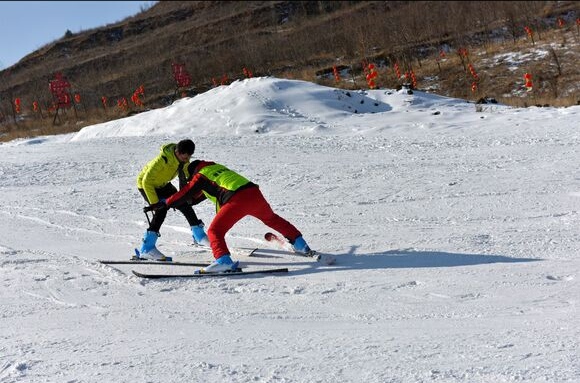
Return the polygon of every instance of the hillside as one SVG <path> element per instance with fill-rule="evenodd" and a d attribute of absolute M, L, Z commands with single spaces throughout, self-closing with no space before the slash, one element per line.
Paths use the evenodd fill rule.
<path fill-rule="evenodd" d="M 412 71 L 418 88 L 447 96 L 476 100 L 486 96 L 514 105 L 572 105 L 578 102 L 580 77 L 579 28 L 580 2 L 572 2 L 326 2 L 251 1 L 247 2 L 159 2 L 139 14 L 120 22 L 75 34 L 70 33 L 30 54 L 15 65 L 0 72 L 0 132 L 3 141 L 15 137 L 77 130 L 83 126 L 170 104 L 182 94 L 193 95 L 244 77 L 243 68 L 249 69 L 253 76 L 271 75 L 284 78 L 300 79 L 347 89 L 368 89 L 363 64 L 372 63 L 377 66 L 377 87 L 396 88 L 404 82 L 395 73 L 394 65 L 398 64 L 401 76 Z M 71 108 L 57 115 L 49 109 L 54 101 L 46 85 L 58 71 L 71 83 L 70 93 L 78 96 Z M 172 71 L 172 63 L 183 64 L 191 79 L 191 85 L 178 91 Z M 524 73 L 532 73 L 534 85 L 533 92 L 525 92 Z M 131 104 L 131 95 L 142 86 L 144 91 L 139 96 L 144 105 Z M 332 70 L 334 65 L 339 68 L 340 81 L 336 81 Z M 126 108 L 116 106 L 123 97 L 130 102 Z M 526 36 L 524 25 L 533 28 L 532 36 Z M 13 103 L 17 98 L 19 103 L 20 114 Z"/>

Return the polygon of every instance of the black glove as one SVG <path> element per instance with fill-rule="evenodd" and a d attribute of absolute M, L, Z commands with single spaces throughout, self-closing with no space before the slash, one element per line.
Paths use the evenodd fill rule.
<path fill-rule="evenodd" d="M 167 207 L 165 199 L 161 199 L 159 202 L 155 203 L 143 208 L 143 211 L 146 213 L 150 211 L 155 211 L 163 209 L 166 209 Z"/>

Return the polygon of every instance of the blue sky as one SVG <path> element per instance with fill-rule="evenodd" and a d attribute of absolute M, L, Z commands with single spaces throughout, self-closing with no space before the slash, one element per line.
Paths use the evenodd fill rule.
<path fill-rule="evenodd" d="M 25 56 L 53 41 L 62 37 L 68 29 L 74 33 L 102 26 L 120 21 L 154 5 L 155 1 L 77 1 L 73 2 L 65 1 L 8 1 L 0 3 L 0 71 L 16 63 Z"/>

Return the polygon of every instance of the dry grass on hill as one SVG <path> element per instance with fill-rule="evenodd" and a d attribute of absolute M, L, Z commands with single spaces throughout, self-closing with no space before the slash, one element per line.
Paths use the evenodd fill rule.
<path fill-rule="evenodd" d="M 32 53 L 8 71 L 0 71 L 0 141 L 39 135 L 74 132 L 86 126 L 169 104 L 174 98 L 175 84 L 171 71 L 171 62 L 183 62 L 192 77 L 191 95 L 213 87 L 212 79 L 227 75 L 229 82 L 243 77 L 242 67 L 250 67 L 256 76 L 270 75 L 282 78 L 298 79 L 346 89 L 368 89 L 361 61 L 376 63 L 378 70 L 378 85 L 382 88 L 397 88 L 402 82 L 394 74 L 393 63 L 399 63 L 403 72 L 412 69 L 416 76 L 418 89 L 442 95 L 475 101 L 487 96 L 509 105 L 521 107 L 536 105 L 569 106 L 578 104 L 580 97 L 580 25 L 573 24 L 580 13 L 580 2 L 326 2 L 249 1 L 245 2 L 161 2 L 133 17 L 115 24 L 64 37 Z M 56 119 L 45 110 L 52 100 L 46 89 L 48 74 L 62 71 L 82 95 L 83 103 Z M 127 97 L 141 84 L 145 85 L 144 107 L 131 106 L 125 111 L 114 105 L 120 97 Z M 17 94 L 28 107 L 36 99 L 44 106 L 41 113 L 26 112 L 16 117 L 10 103 Z M 472 76 L 456 52 L 463 47 L 469 50 L 469 60 L 479 76 L 477 91 L 471 92 Z M 337 83 L 332 76 L 333 64 L 349 69 L 347 76 Z M 533 46 L 521 27 L 527 23 L 537 29 Z M 524 90 L 524 73 L 533 74 L 534 87 L 532 93 Z M 563 28 L 553 27 L 557 17 L 567 17 L 569 23 Z M 105 110 L 99 102 L 103 94 L 109 98 L 109 107 Z M 447 56 L 441 60 L 438 52 L 444 48 Z"/>

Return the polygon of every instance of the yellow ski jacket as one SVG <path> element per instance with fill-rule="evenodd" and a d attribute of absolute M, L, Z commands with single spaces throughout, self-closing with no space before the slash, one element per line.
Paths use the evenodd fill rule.
<path fill-rule="evenodd" d="M 179 159 L 175 155 L 176 143 L 170 143 L 161 146 L 161 151 L 159 155 L 144 166 L 137 178 L 137 187 L 144 190 L 150 204 L 158 203 L 159 199 L 155 190 L 156 188 L 160 188 L 166 185 L 174 179 L 178 174 L 178 170 L 180 163 Z M 188 177 L 187 170 L 188 163 L 184 163 L 183 170 L 186 178 Z"/>

